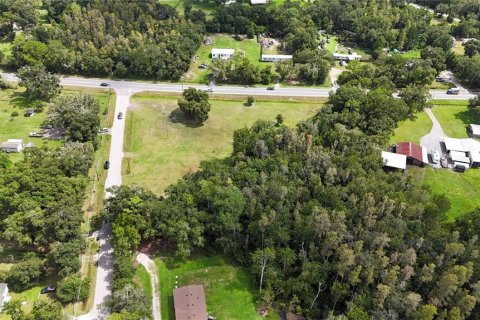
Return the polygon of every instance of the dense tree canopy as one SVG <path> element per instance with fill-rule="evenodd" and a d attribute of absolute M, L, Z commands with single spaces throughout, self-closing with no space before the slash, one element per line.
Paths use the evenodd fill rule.
<path fill-rule="evenodd" d="M 210 110 L 211 106 L 209 102 L 209 97 L 207 93 L 202 90 L 198 90 L 194 88 L 186 88 L 183 93 L 183 98 L 178 100 L 178 104 L 180 109 L 185 115 L 188 120 L 192 120 L 196 122 L 201 123 L 205 122 L 208 118 L 208 114 Z"/>
<path fill-rule="evenodd" d="M 55 96 L 59 94 L 60 90 L 59 81 L 60 83 L 59 77 L 50 73 L 46 71 L 44 67 L 40 65 L 35 65 L 31 66 L 25 66 L 19 69 L 17 75 L 20 80 L 20 85 L 25 87 L 26 89 L 25 93 L 28 98 L 33 100 L 38 99 L 44 100 L 48 100 Z"/>

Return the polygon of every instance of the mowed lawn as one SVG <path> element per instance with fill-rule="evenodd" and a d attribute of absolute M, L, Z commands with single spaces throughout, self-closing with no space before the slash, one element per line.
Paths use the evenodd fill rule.
<path fill-rule="evenodd" d="M 425 112 L 420 112 L 415 115 L 412 119 L 408 119 L 400 122 L 394 132 L 390 139 L 390 144 L 397 144 L 398 142 L 407 141 L 418 143 L 420 142 L 420 138 L 429 133 L 432 127 L 432 123 L 428 116 Z"/>
<path fill-rule="evenodd" d="M 443 194 L 451 201 L 451 208 L 447 214 L 450 221 L 457 217 L 469 212 L 480 206 L 480 169 L 470 169 L 462 173 L 455 172 L 451 170 L 439 169 L 435 169 L 430 167 L 426 167 L 424 173 L 423 183 L 428 186 L 429 186 L 433 194 Z"/>
<path fill-rule="evenodd" d="M 226 261 L 223 257 L 219 256 L 208 257 L 206 256 L 199 256 L 182 261 L 175 261 L 156 259 L 159 276 L 161 296 L 162 320 L 174 320 L 173 290 L 177 285 L 178 287 L 192 284 L 200 284 L 204 286 L 206 298 L 207 312 L 219 320 L 242 320 L 279 319 L 276 315 L 271 313 L 269 317 L 265 318 L 258 315 L 256 309 L 254 292 L 256 292 L 253 280 L 245 270 Z"/>
<path fill-rule="evenodd" d="M 475 123 L 467 109 L 468 101 L 446 100 L 434 100 L 434 106 L 432 110 L 437 119 L 440 123 L 446 135 L 453 138 L 467 138 L 468 136 L 466 129 L 469 123 Z"/>
<path fill-rule="evenodd" d="M 208 69 L 198 69 L 199 65 L 205 63 L 209 66 L 212 62 L 211 55 L 211 51 L 213 48 L 224 49 L 235 49 L 235 53 L 244 53 L 247 58 L 255 65 L 267 66 L 271 63 L 262 63 L 259 61 L 260 57 L 260 44 L 256 42 L 256 38 L 252 39 L 244 39 L 240 41 L 233 38 L 233 35 L 221 34 L 207 36 L 214 42 L 210 45 L 206 45 L 202 44 L 195 55 L 199 58 L 194 57 L 188 71 L 184 76 L 184 80 L 187 82 L 196 83 L 204 83 L 208 82 Z"/>
<path fill-rule="evenodd" d="M 126 157 L 123 166 L 123 176 L 125 184 L 137 184 L 150 189 L 157 194 L 162 194 L 167 186 L 174 183 L 188 172 L 196 170 L 201 161 L 216 158 L 224 158 L 232 152 L 233 131 L 243 127 L 250 127 L 256 120 L 261 119 L 274 121 L 277 114 L 282 114 L 287 125 L 293 126 L 301 120 L 306 119 L 314 115 L 323 105 L 319 102 L 305 102 L 261 101 L 255 102 L 253 107 L 247 107 L 243 105 L 244 101 L 210 100 L 212 107 L 207 121 L 202 126 L 196 127 L 188 126 L 180 122 L 172 122 L 168 117 L 177 107 L 177 98 L 150 95 L 137 95 L 132 98 L 131 104 L 134 108 L 126 114 L 127 130 L 125 142 Z"/>

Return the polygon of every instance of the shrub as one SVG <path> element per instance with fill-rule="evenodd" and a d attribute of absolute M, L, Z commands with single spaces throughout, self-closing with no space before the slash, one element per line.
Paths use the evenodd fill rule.
<path fill-rule="evenodd" d="M 12 117 L 16 117 L 20 114 L 16 111 L 13 111 L 11 114 Z"/>
<path fill-rule="evenodd" d="M 253 96 L 248 96 L 247 99 L 247 104 L 248 106 L 252 106 L 255 100 Z"/>
<path fill-rule="evenodd" d="M 82 280 L 78 274 L 76 274 L 65 278 L 60 282 L 58 284 L 57 292 L 57 296 L 62 303 L 68 303 L 76 301 L 78 294 L 78 299 L 82 301 L 87 301 L 89 294 L 89 279 L 87 278 L 82 281 Z"/>
<path fill-rule="evenodd" d="M 27 254 L 22 262 L 15 264 L 10 270 L 8 274 L 8 283 L 11 288 L 16 291 L 22 291 L 34 287 L 37 283 L 40 278 L 43 274 L 44 261 L 32 254 Z"/>

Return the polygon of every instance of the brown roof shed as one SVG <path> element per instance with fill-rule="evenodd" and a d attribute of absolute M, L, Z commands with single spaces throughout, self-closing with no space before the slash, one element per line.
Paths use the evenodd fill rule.
<path fill-rule="evenodd" d="M 206 303 L 203 285 L 189 285 L 173 289 L 174 302 L 175 314 L 175 320 L 207 320 L 208 316 L 206 309 Z"/>
<path fill-rule="evenodd" d="M 428 162 L 428 159 L 424 159 L 425 155 L 426 156 L 425 152 L 421 146 L 415 143 L 411 142 L 399 142 L 396 147 L 396 153 L 405 155 L 409 158 L 411 158 L 417 160 L 421 162 Z"/>

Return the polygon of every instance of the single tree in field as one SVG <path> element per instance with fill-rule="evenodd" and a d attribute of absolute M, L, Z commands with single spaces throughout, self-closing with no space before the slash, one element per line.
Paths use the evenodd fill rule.
<path fill-rule="evenodd" d="M 178 104 L 180 108 L 187 118 L 196 122 L 201 123 L 205 122 L 208 118 L 208 114 L 210 110 L 211 106 L 208 100 L 209 98 L 207 93 L 203 91 L 192 88 L 186 88 L 183 93 L 183 98 L 178 99 Z"/>
<path fill-rule="evenodd" d="M 34 65 L 32 66 L 24 66 L 18 70 L 17 75 L 20 80 L 20 85 L 26 88 L 25 94 L 29 99 L 34 100 L 34 99 L 47 100 L 47 101 L 58 94 L 60 90 L 59 81 L 60 83 L 59 77 L 46 71 L 45 67 L 38 65 Z"/>

